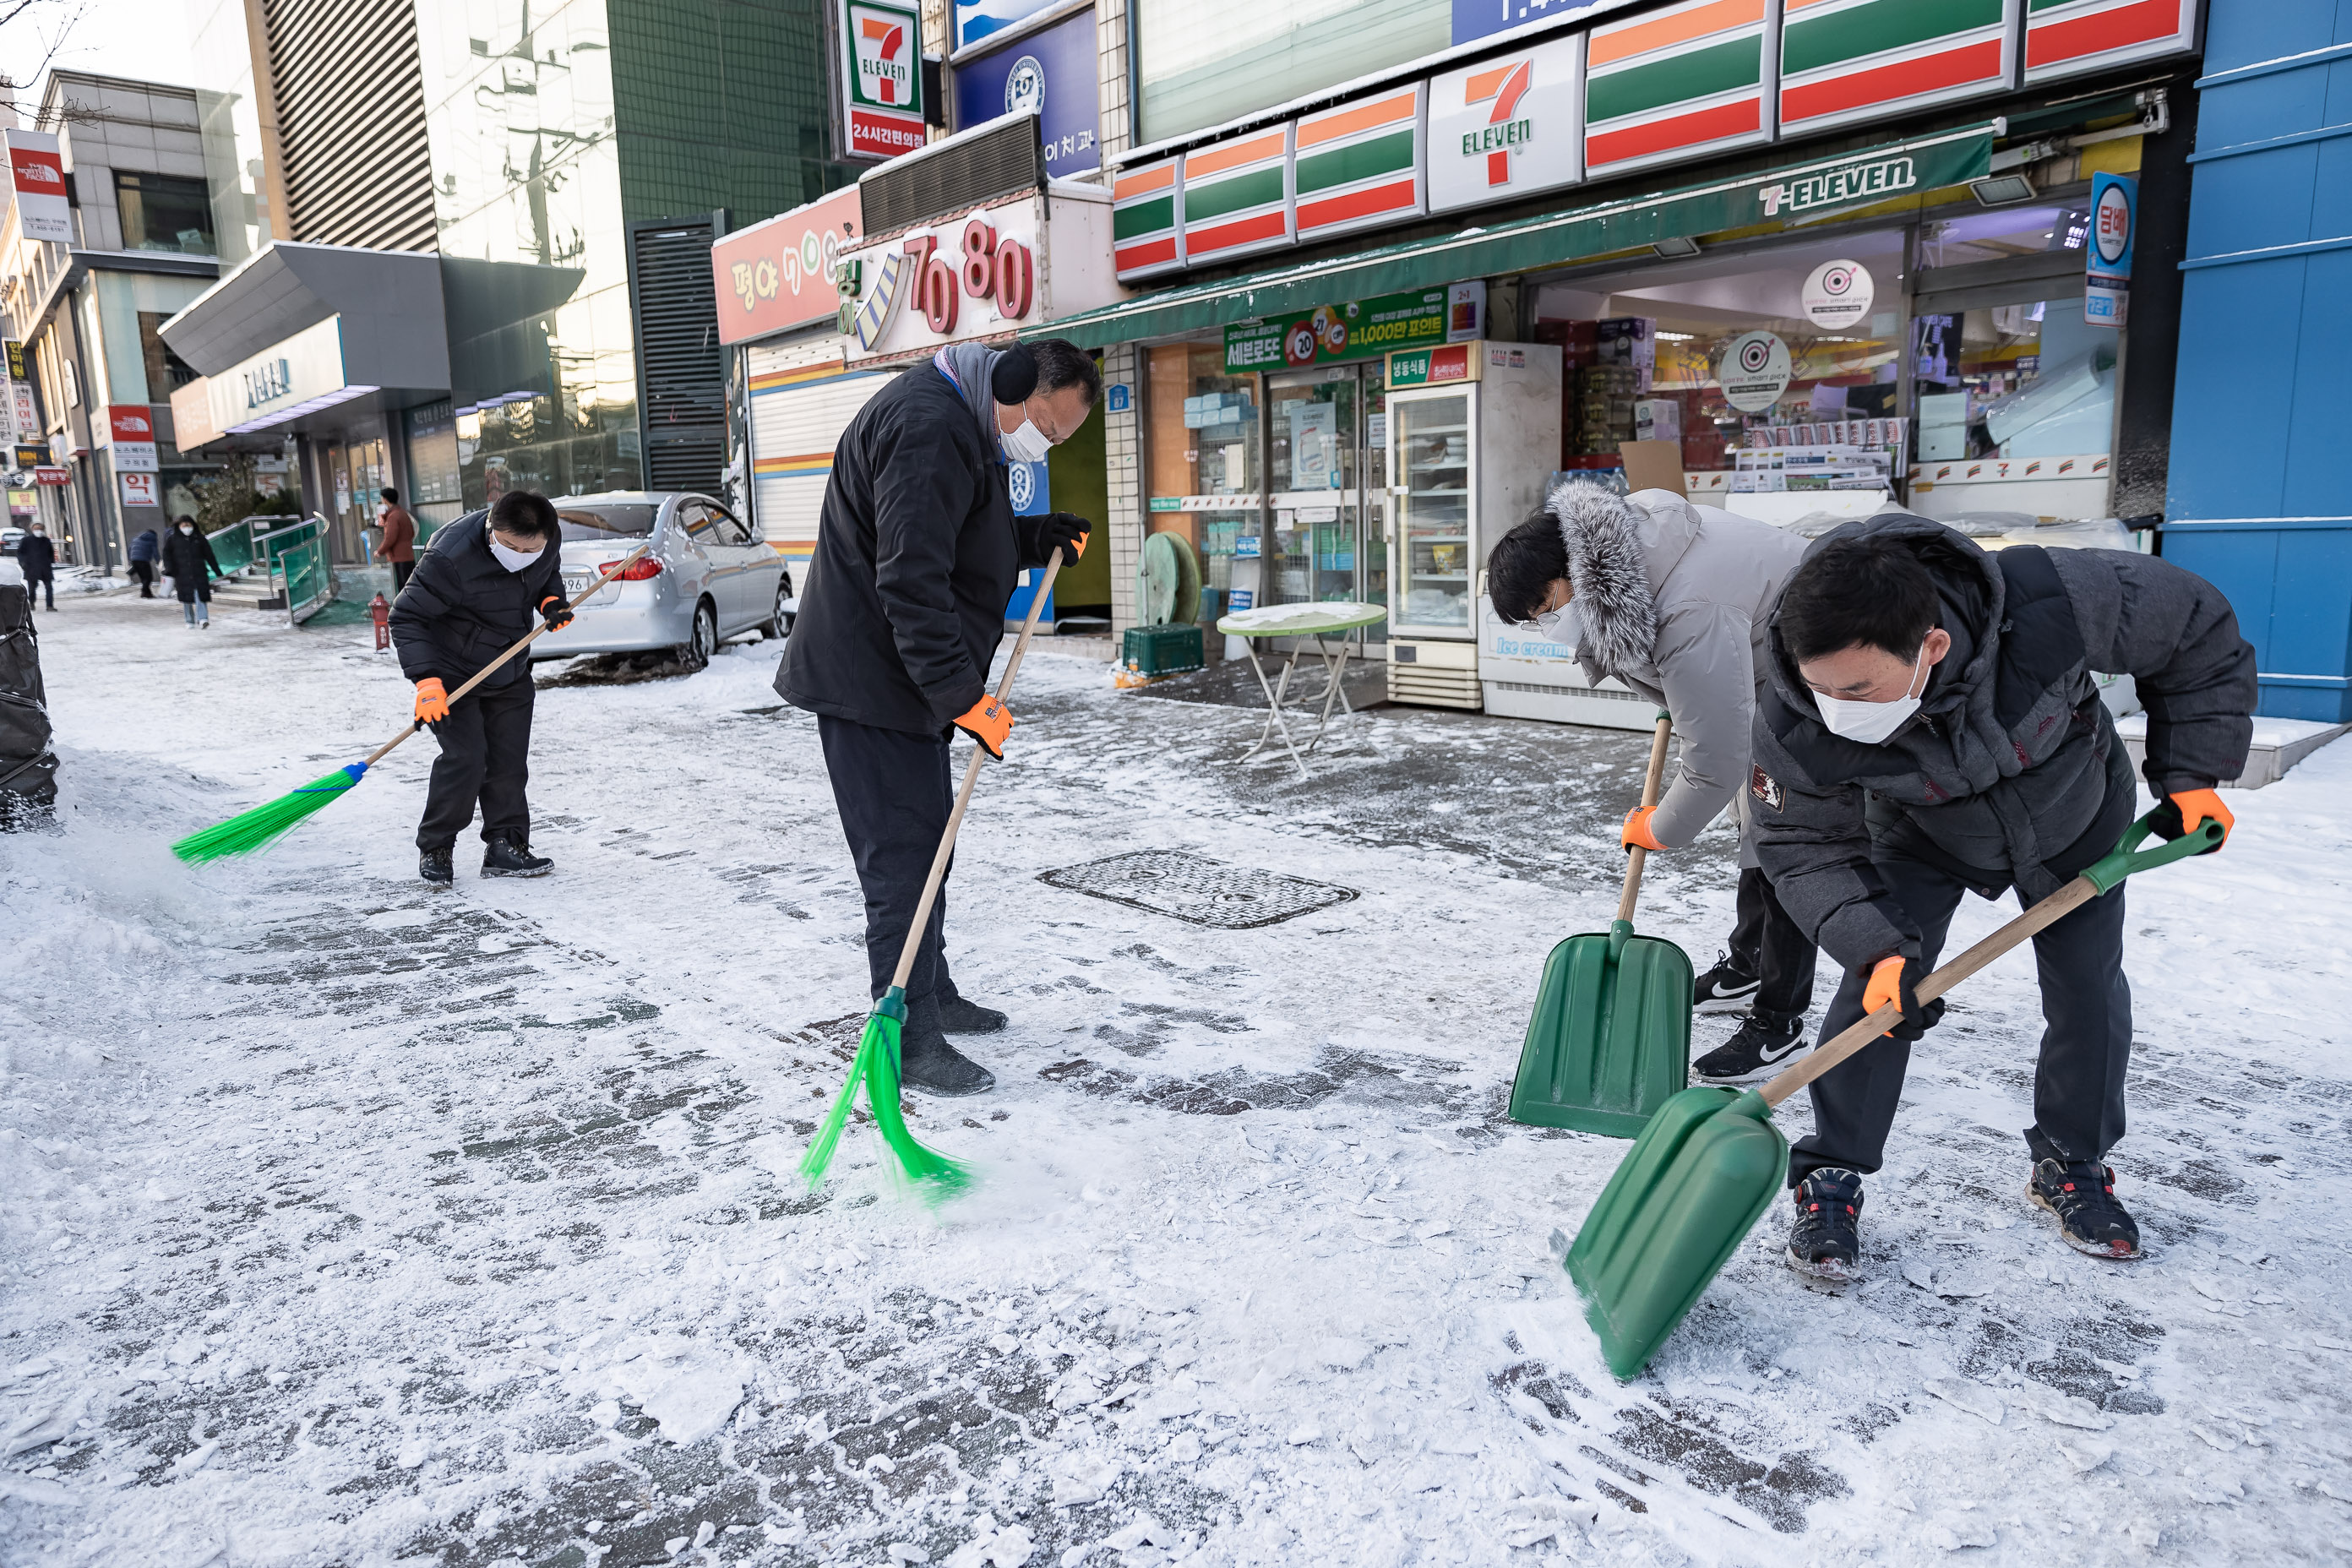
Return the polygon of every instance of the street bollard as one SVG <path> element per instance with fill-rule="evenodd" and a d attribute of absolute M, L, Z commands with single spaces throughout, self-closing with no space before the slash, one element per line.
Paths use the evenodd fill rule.
<path fill-rule="evenodd" d="M 373 598 L 370 605 L 370 613 L 374 627 L 374 652 L 385 653 L 390 647 L 389 625 L 390 605 L 380 591 Z"/>

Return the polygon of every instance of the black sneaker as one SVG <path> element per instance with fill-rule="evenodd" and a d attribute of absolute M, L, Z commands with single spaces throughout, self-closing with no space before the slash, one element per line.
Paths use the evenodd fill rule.
<path fill-rule="evenodd" d="M 981 1094 L 995 1087 L 992 1074 L 958 1051 L 947 1039 L 940 1025 L 940 1007 L 934 999 L 913 1004 L 901 1031 L 901 1079 L 905 1085 L 929 1093 L 955 1097 Z"/>
<path fill-rule="evenodd" d="M 508 836 L 488 840 L 481 868 L 481 876 L 534 878 L 545 875 L 552 868 L 552 859 L 533 855 L 525 840 Z"/>
<path fill-rule="evenodd" d="M 1789 1264 L 1816 1288 L 1840 1291 L 1859 1279 L 1855 1267 L 1859 1250 L 1858 1216 L 1864 1199 L 1861 1175 L 1849 1169 L 1824 1167 L 1809 1172 L 1793 1192 L 1797 1215 L 1786 1253 Z"/>
<path fill-rule="evenodd" d="M 1002 1031 L 1008 1023 L 1007 1015 L 1001 1011 L 978 1005 L 958 994 L 941 996 L 938 1003 L 940 1026 L 946 1034 L 985 1034 Z"/>
<path fill-rule="evenodd" d="M 1727 1013 L 1743 1011 L 1760 987 L 1760 977 L 1744 972 L 1727 950 L 1713 968 L 1698 976 L 1695 984 L 1695 1011 L 1701 1013 Z"/>
<path fill-rule="evenodd" d="M 452 850 L 446 847 L 420 850 L 419 877 L 426 882 L 444 885 L 452 883 L 454 879 Z"/>
<path fill-rule="evenodd" d="M 1693 1072 L 1702 1081 L 1725 1084 L 1743 1082 L 1769 1075 L 1807 1045 L 1802 1016 L 1784 1017 L 1751 1011 L 1730 1039 L 1693 1064 Z"/>
<path fill-rule="evenodd" d="M 2137 1224 L 2115 1197 L 2113 1169 L 2096 1162 L 2063 1162 L 2047 1158 L 2035 1164 L 2026 1193 L 2030 1200 L 2057 1216 L 2064 1242 L 2085 1255 L 2118 1261 L 2137 1260 L 2142 1257 Z"/>

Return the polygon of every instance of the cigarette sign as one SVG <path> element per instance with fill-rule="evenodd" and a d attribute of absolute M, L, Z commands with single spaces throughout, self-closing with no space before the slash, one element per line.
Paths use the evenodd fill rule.
<path fill-rule="evenodd" d="M 845 0 L 838 14 L 842 98 L 845 119 L 844 144 L 850 157 L 886 159 L 922 147 L 927 138 L 922 88 L 919 13 L 911 9 L 864 0 Z"/>

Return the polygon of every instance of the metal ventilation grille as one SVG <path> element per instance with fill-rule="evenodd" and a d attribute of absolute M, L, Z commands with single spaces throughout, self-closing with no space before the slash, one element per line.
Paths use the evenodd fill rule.
<path fill-rule="evenodd" d="M 717 335 L 717 303 L 710 256 L 716 236 L 714 220 L 706 219 L 632 226 L 630 258 L 648 489 L 718 493 L 725 465 L 726 423 L 725 361 Z"/>
<path fill-rule="evenodd" d="M 412 0 L 261 0 L 290 235 L 294 240 L 404 251 L 436 249 L 436 233 L 418 37 Z"/>
<path fill-rule="evenodd" d="M 1358 898 L 1356 890 L 1270 871 L 1238 866 L 1181 850 L 1143 850 L 1040 874 L 1040 881 L 1211 928 L 1247 929 L 1272 924 Z"/>
<path fill-rule="evenodd" d="M 885 164 L 863 175 L 859 182 L 864 219 L 868 235 L 881 234 L 1011 194 L 1040 188 L 1047 178 L 1035 115 L 1006 116 L 982 130 L 957 137 L 933 150 Z"/>

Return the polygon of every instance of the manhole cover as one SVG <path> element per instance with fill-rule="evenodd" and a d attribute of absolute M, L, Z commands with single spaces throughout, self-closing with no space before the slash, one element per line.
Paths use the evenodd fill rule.
<path fill-rule="evenodd" d="M 1041 873 L 1041 881 L 1204 926 L 1232 929 L 1261 927 L 1356 899 L 1356 890 L 1271 871 L 1230 864 L 1189 852 L 1163 849 L 1131 852 L 1077 866 Z"/>

